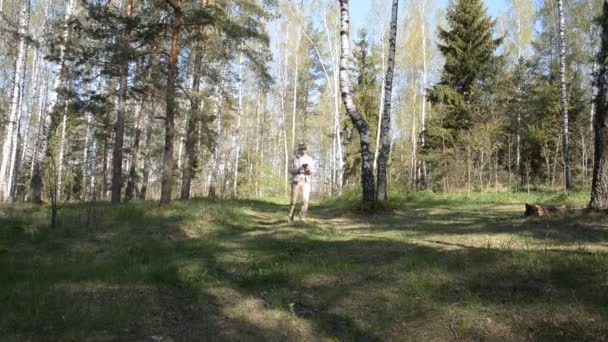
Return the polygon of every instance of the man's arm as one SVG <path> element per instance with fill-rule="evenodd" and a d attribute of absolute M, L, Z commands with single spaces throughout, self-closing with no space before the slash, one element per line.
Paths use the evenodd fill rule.
<path fill-rule="evenodd" d="M 288 172 L 292 174 L 298 174 L 300 171 L 300 164 L 298 159 L 296 158 L 294 158 L 290 164 L 290 167 L 288 168 Z"/>

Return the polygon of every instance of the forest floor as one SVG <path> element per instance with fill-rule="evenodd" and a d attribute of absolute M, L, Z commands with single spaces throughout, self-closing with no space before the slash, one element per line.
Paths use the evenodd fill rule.
<path fill-rule="evenodd" d="M 322 341 L 385 341 L 476 340 L 499 341 L 536 340 L 608 340 L 608 215 L 574 210 L 565 215 L 546 218 L 523 218 L 524 202 L 553 202 L 583 208 L 588 194 L 472 194 L 440 195 L 421 193 L 394 198 L 390 204 L 391 209 L 377 215 L 365 214 L 355 200 L 332 200 L 311 205 L 311 219 L 306 224 L 286 222 L 286 204 L 280 201 L 234 200 L 219 202 L 203 199 L 176 203 L 160 210 L 154 202 L 140 202 L 114 207 L 106 203 L 69 204 L 59 213 L 59 226 L 53 232 L 48 229 L 48 209 L 23 204 L 0 206 L 0 341 Z"/>

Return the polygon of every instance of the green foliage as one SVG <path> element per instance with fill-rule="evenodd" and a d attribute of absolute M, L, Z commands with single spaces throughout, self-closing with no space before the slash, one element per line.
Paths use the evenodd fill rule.
<path fill-rule="evenodd" d="M 476 85 L 485 81 L 490 75 L 491 70 L 489 67 L 492 63 L 495 51 L 503 39 L 493 39 L 493 31 L 495 23 L 487 14 L 487 10 L 481 0 L 458 0 L 450 4 L 446 16 L 449 29 L 440 29 L 439 34 L 441 41 L 439 48 L 446 60 L 442 76 L 441 84 L 447 85 L 459 94 L 467 97 Z"/>

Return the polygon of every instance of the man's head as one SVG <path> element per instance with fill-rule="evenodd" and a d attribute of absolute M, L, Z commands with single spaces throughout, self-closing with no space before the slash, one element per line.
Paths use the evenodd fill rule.
<path fill-rule="evenodd" d="M 304 155 L 308 150 L 308 149 L 305 143 L 304 144 L 303 142 L 298 144 L 298 148 L 297 151 L 298 155 Z"/>

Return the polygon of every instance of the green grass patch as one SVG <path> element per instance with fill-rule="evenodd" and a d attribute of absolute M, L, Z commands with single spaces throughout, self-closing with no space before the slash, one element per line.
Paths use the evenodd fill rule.
<path fill-rule="evenodd" d="M 338 340 L 342 341 L 437 340 L 485 340 L 602 340 L 608 336 L 608 216 L 576 210 L 566 215 L 543 218 L 523 218 L 523 203 L 567 204 L 572 209 L 584 208 L 587 196 L 584 192 L 568 193 L 548 190 L 531 194 L 501 192 L 445 194 L 426 192 L 395 195 L 378 207 L 361 203 L 354 194 L 311 205 L 308 223 L 287 223 L 287 205 L 282 199 L 217 201 L 200 198 L 162 208 L 149 201 L 117 206 L 101 203 L 68 204 L 60 213 L 58 229 L 48 230 L 48 208 L 23 204 L 0 206 L 0 316 L 0 336 L 7 341 L 86 341 L 145 340 L 184 341 L 214 339 L 231 341 L 254 340 Z"/>

